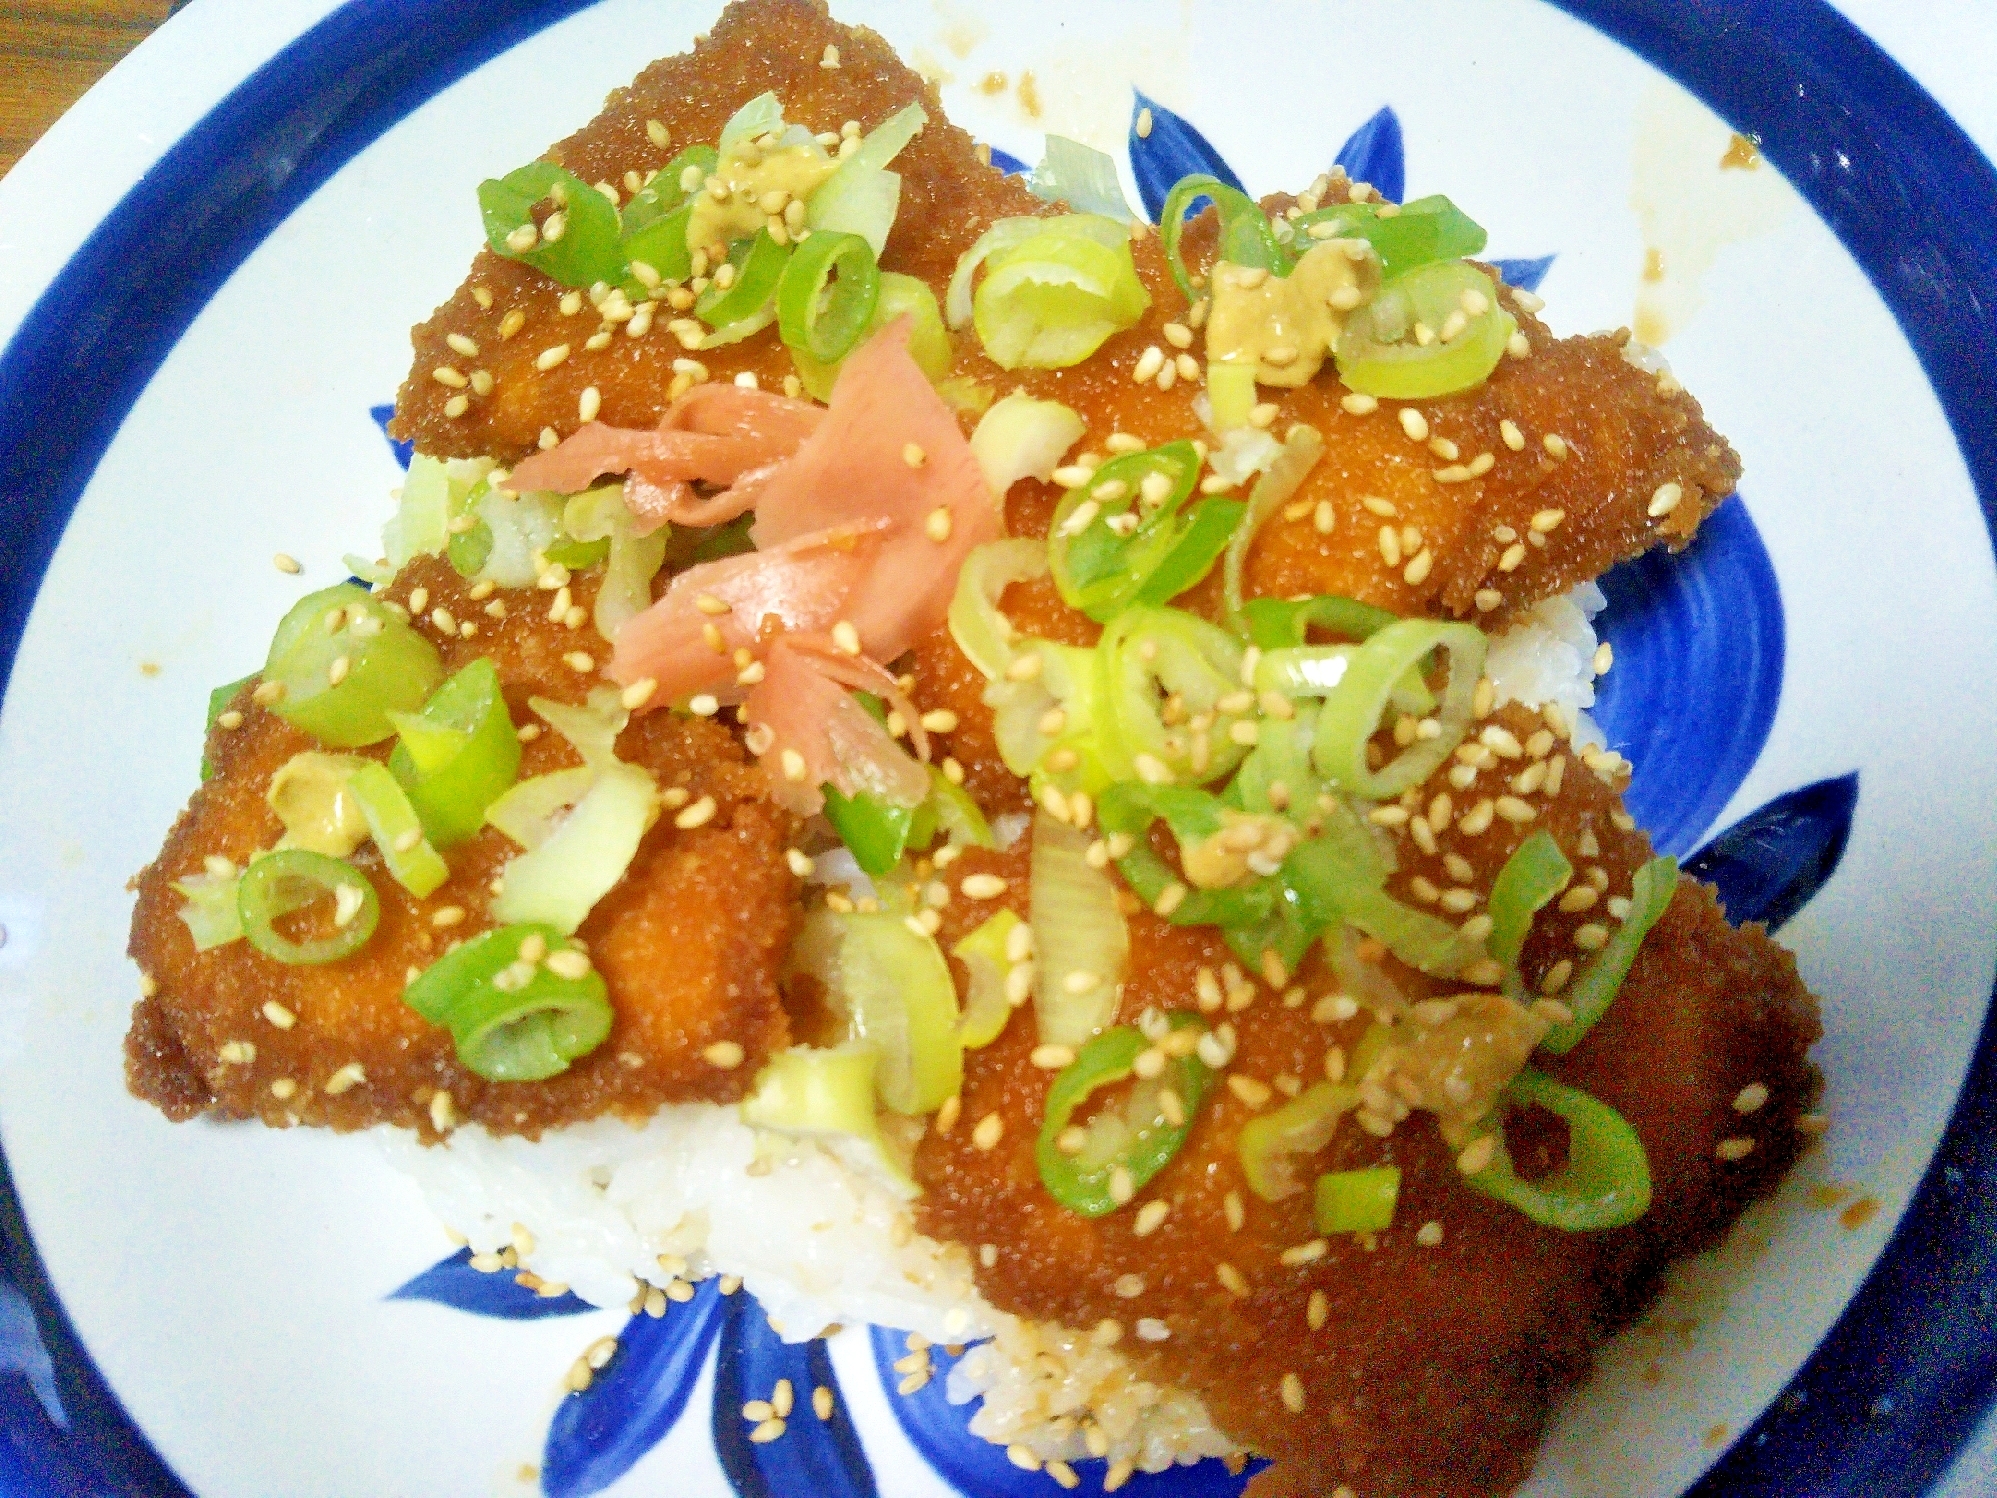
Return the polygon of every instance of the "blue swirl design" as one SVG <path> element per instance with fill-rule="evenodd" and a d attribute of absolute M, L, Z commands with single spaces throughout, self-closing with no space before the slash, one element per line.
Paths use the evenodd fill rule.
<path fill-rule="evenodd" d="M 390 1300 L 428 1301 L 477 1315 L 506 1320 L 533 1320 L 572 1316 L 597 1309 L 571 1293 L 546 1298 L 519 1284 L 513 1272 L 484 1272 L 470 1266 L 471 1250 L 466 1247 L 411 1279 L 388 1296 Z"/>
<path fill-rule="evenodd" d="M 990 150 L 990 164 L 1006 176 L 1025 175 L 1031 171 L 1030 165 L 1016 157 L 993 146 Z"/>
<path fill-rule="evenodd" d="M 1661 852 L 1683 855 L 1704 834 L 1751 768 L 1767 738 L 1780 694 L 1784 655 L 1783 609 L 1774 570 L 1744 503 L 1737 496 L 1725 502 L 1704 522 L 1691 546 L 1675 557 L 1659 548 L 1620 565 L 1600 579 L 1609 604 L 1596 626 L 1613 647 L 1614 665 L 1600 683 L 1594 715 L 1611 745 L 1637 766 L 1625 804 Z"/>
<path fill-rule="evenodd" d="M 1832 876 L 1845 850 L 1859 794 L 1859 775 L 1855 771 L 1840 777 L 1818 781 L 1774 799 L 1720 834 L 1685 862 L 1685 872 L 1714 885 L 1731 922 L 1759 921 L 1775 932 L 1797 913 Z"/>
<path fill-rule="evenodd" d="M 1029 1472 L 1012 1464 L 1004 1449 L 970 1432 L 967 1422 L 983 1402 L 979 1398 L 962 1405 L 951 1405 L 945 1394 L 948 1371 L 957 1362 L 940 1347 L 931 1348 L 933 1375 L 921 1388 L 905 1397 L 896 1392 L 904 1376 L 892 1366 L 908 1352 L 903 1333 L 875 1326 L 870 1329 L 872 1349 L 887 1400 L 909 1440 L 937 1472 L 963 1493 L 978 1498 L 1059 1498 L 1064 1493 L 1101 1494 L 1108 1463 L 1097 1458 L 1071 1464 L 1081 1485 L 1068 1490 L 1044 1472 Z M 1223 1461 L 1209 1459 L 1154 1474 L 1137 1473 L 1118 1491 L 1133 1498 L 1236 1498 L 1266 1462 L 1253 1461 L 1239 1474 L 1230 1473 Z"/>
<path fill-rule="evenodd" d="M 540 1483 L 547 1498 L 586 1498 L 611 1486 L 669 1433 L 682 1415 L 722 1319 L 722 1301 L 715 1279 L 699 1285 L 693 1298 L 683 1303 L 670 1302 L 664 1316 L 632 1315 L 621 1333 L 616 1353 L 585 1391 L 565 1396 L 551 1422 L 544 1448 Z"/>
<path fill-rule="evenodd" d="M 764 1309 L 747 1293 L 728 1298 L 715 1366 L 712 1425 L 715 1450 L 739 1498 L 877 1498 L 877 1490 L 865 1452 L 840 1393 L 823 1339 L 787 1344 L 771 1327 Z M 745 1402 L 770 1400 L 780 1380 L 789 1380 L 795 1401 L 781 1438 L 759 1443 L 748 1439 L 756 1425 L 741 1414 Z M 814 1389 L 830 1389 L 834 1399 L 829 1418 L 819 1420 L 812 1405 Z"/>
<path fill-rule="evenodd" d="M 1610 742 L 1639 765 L 1627 804 L 1663 852 L 1684 852 L 1731 797 L 1764 744 L 1781 691 L 1784 634 L 1781 600 L 1771 563 L 1743 502 L 1722 504 L 1678 557 L 1655 551 L 1622 565 L 1601 579 L 1609 603 L 1597 626 L 1614 647 L 1615 666 L 1601 684 L 1595 714 Z M 586 1392 L 566 1398 L 550 1426 L 541 1480 L 548 1498 L 583 1498 L 613 1484 L 673 1428 L 688 1402 L 712 1341 L 719 1339 L 711 1420 L 715 1450 L 740 1498 L 876 1498 L 877 1489 L 821 1341 L 786 1345 L 748 1294 L 722 1299 L 711 1282 L 661 1320 L 633 1316 L 615 1357 Z M 1857 794 L 1856 774 L 1793 791 L 1745 819 L 1688 859 L 1687 871 L 1716 884 L 1733 920 L 1758 919 L 1778 928 L 1828 880 L 1843 851 Z M 944 1395 L 949 1357 L 937 1347 L 935 1377 L 909 1397 L 897 1394 L 903 1334 L 874 1326 L 870 1343 L 890 1405 L 909 1440 L 940 1475 L 976 1498 L 1053 1498 L 1065 1490 L 1045 1473 L 1028 1473 L 967 1427 L 981 1400 L 953 1406 Z M 534 1320 L 591 1309 L 573 1295 L 546 1300 L 516 1285 L 511 1275 L 473 1271 L 467 1249 L 413 1279 L 390 1298 L 431 1301 L 484 1316 Z M 1135 106 L 1153 114 L 1148 136 L 1130 135 L 1131 162 L 1146 208 L 1155 221 L 1172 182 L 1201 171 L 1238 186 L 1240 180 L 1196 126 L 1138 93 Z M 1384 107 L 1347 138 L 1336 163 L 1398 202 L 1405 191 L 1404 141 L 1398 115 Z M 1121 1491 L 1154 1498 L 1236 1498 L 1257 1468 L 1233 1475 L 1217 1460 L 1137 1476 Z M 768 1397 L 780 1379 L 790 1379 L 796 1402 L 784 1436 L 754 1443 L 741 1406 Z M 1537 288 L 1555 258 L 1493 261 L 1511 285 Z M 1105 1461 L 1076 1462 L 1082 1493 L 1101 1493 Z M 821 1423 L 810 1408 L 811 1391 L 822 1385 L 835 1391 L 834 1416 Z M 1027 172 L 1027 164 L 995 148 L 992 165 L 1009 174 Z M 393 407 L 381 404 L 369 412 L 385 438 Z M 407 468 L 410 445 L 389 440 L 398 462 Z"/>

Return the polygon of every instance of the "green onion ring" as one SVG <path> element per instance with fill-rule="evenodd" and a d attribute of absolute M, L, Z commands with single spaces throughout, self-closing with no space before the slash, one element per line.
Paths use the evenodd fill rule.
<path fill-rule="evenodd" d="M 254 859 L 242 876 L 236 896 L 244 936 L 262 953 L 290 965 L 318 965 L 348 957 L 368 943 L 379 918 L 379 901 L 370 881 L 359 870 L 341 860 L 300 849 L 278 850 Z M 275 923 L 327 900 L 333 901 L 331 934 L 296 942 L 279 931 Z"/>
<path fill-rule="evenodd" d="M 821 230 L 812 234 L 791 256 L 782 273 L 777 292 L 779 331 L 785 344 L 825 363 L 841 359 L 856 345 L 874 312 L 880 289 L 880 276 L 873 252 L 864 237 Z"/>
<path fill-rule="evenodd" d="M 1081 1047 L 1074 1061 L 1057 1074 L 1047 1096 L 1043 1121 L 1036 1143 L 1036 1164 L 1043 1183 L 1061 1205 L 1090 1218 L 1105 1216 L 1131 1200 L 1120 1191 L 1112 1195 L 1112 1179 L 1124 1172 L 1133 1191 L 1141 1189 L 1181 1150 L 1195 1114 L 1212 1086 L 1213 1072 L 1193 1054 L 1168 1060 L 1165 1074 L 1183 1106 L 1186 1123 L 1174 1127 L 1159 1113 L 1142 1120 L 1111 1158 L 1096 1160 L 1061 1150 L 1059 1141 L 1079 1107 L 1096 1091 L 1132 1076 L 1137 1058 L 1153 1044 L 1138 1028 L 1120 1025 L 1100 1033 Z M 1172 1030 L 1206 1027 L 1198 1016 L 1181 1012 L 1168 1016 Z"/>
<path fill-rule="evenodd" d="M 736 268 L 733 280 L 725 290 L 715 283 L 702 293 L 695 304 L 695 313 L 719 334 L 753 322 L 759 328 L 771 320 L 763 314 L 770 309 L 792 254 L 790 247 L 778 244 L 765 228 L 751 238 L 736 241 L 729 249 L 727 264 Z"/>
<path fill-rule="evenodd" d="M 1617 995 L 1646 935 L 1670 906 L 1678 887 L 1678 862 L 1669 856 L 1654 858 L 1638 869 L 1633 877 L 1629 913 L 1563 998 L 1574 1018 L 1553 1027 L 1541 1045 L 1556 1055 L 1571 1051 L 1607 1011 Z"/>
<path fill-rule="evenodd" d="M 1383 1166 L 1328 1173 L 1317 1178 L 1314 1201 L 1315 1226 L 1324 1234 L 1380 1232 L 1390 1228 L 1396 1211 L 1401 1174 L 1397 1166 Z"/>
<path fill-rule="evenodd" d="M 1465 1179 L 1471 1187 L 1517 1209 L 1538 1224 L 1571 1233 L 1601 1231 L 1634 1223 L 1648 1211 L 1652 1193 L 1650 1169 L 1642 1142 L 1625 1119 L 1612 1107 L 1529 1068 L 1520 1072 L 1507 1087 L 1500 1107 L 1539 1106 L 1561 1117 L 1569 1125 L 1568 1158 L 1563 1169 L 1531 1182 L 1517 1175 L 1499 1127 L 1495 1135 L 1499 1145 L 1491 1163 Z"/>
<path fill-rule="evenodd" d="M 548 967 L 546 957 L 579 949 L 552 926 L 522 922 L 485 931 L 444 954 L 404 990 L 403 1000 L 427 1021 L 450 1028 L 459 1060 L 475 1074 L 492 1081 L 535 1081 L 564 1072 L 575 1059 L 596 1049 L 608 1035 L 614 1018 L 602 974 L 587 968 L 578 976 L 565 976 Z M 531 938 L 539 940 L 544 954 L 539 961 L 525 961 L 521 949 Z"/>
<path fill-rule="evenodd" d="M 1380 630 L 1361 646 L 1341 680 L 1325 699 L 1312 761 L 1326 778 L 1350 793 L 1375 802 L 1390 799 L 1428 778 L 1462 742 L 1470 727 L 1475 689 L 1482 671 L 1489 642 L 1473 625 L 1419 620 L 1400 620 Z M 1438 738 L 1416 741 L 1376 771 L 1367 764 L 1366 747 L 1405 674 L 1437 648 L 1449 652 L 1449 680 L 1436 714 L 1442 730 Z"/>

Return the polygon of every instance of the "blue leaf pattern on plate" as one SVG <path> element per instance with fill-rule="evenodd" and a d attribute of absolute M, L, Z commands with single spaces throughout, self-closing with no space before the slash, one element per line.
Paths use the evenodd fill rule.
<path fill-rule="evenodd" d="M 863 1446 L 841 1398 L 824 1340 L 786 1344 L 770 1326 L 766 1313 L 751 1295 L 741 1292 L 727 1300 L 716 1361 L 712 1421 L 715 1451 L 740 1498 L 877 1498 L 877 1491 Z M 742 1405 L 751 1400 L 769 1400 L 779 1381 L 789 1379 L 795 1401 L 782 1438 L 759 1444 L 748 1439 L 756 1424 L 742 1417 Z M 812 1408 L 813 1391 L 822 1386 L 834 1392 L 831 1418 L 820 1421 Z"/>
<path fill-rule="evenodd" d="M 1028 1472 L 1012 1464 L 1004 1449 L 970 1432 L 967 1423 L 982 1401 L 953 1406 L 946 1398 L 947 1371 L 955 1362 L 939 1347 L 931 1349 L 934 1373 L 925 1385 L 906 1397 L 895 1392 L 904 1376 L 892 1364 L 907 1354 L 904 1334 L 874 1326 L 870 1331 L 876 1363 L 888 1400 L 909 1440 L 936 1471 L 963 1493 L 978 1498 L 1058 1498 L 1068 1490 L 1088 1495 L 1101 1494 L 1108 1463 L 1102 1460 L 1085 1460 L 1072 1464 L 1081 1486 L 1066 1490 L 1045 1472 Z M 1241 1474 L 1233 1474 L 1216 1458 L 1154 1474 L 1137 1473 L 1119 1492 L 1131 1498 L 1236 1498 L 1264 1463 L 1251 1463 Z"/>
<path fill-rule="evenodd" d="M 1723 503 L 1702 525 L 1693 543 L 1676 557 L 1658 549 L 1614 568 L 1600 580 L 1609 605 L 1596 626 L 1613 647 L 1614 666 L 1599 684 L 1594 716 L 1613 747 L 1636 765 L 1625 804 L 1660 852 L 1682 855 L 1694 847 L 1752 767 L 1768 735 L 1781 689 L 1784 654 L 1783 610 L 1775 573 L 1745 505 L 1737 496 Z"/>
<path fill-rule="evenodd" d="M 441 1261 L 395 1290 L 388 1298 L 394 1300 L 430 1301 L 481 1316 L 513 1320 L 532 1320 L 575 1315 L 597 1309 L 571 1293 L 545 1298 L 517 1283 L 514 1274 L 503 1271 L 487 1273 L 470 1266 L 471 1251 L 467 1248 Z"/>
<path fill-rule="evenodd" d="M 991 165 L 1005 175 L 1010 176 L 1027 174 L 1031 169 L 1029 164 L 993 146 L 990 150 Z"/>
<path fill-rule="evenodd" d="M 1403 134 L 1397 114 L 1388 106 L 1382 108 L 1348 137 L 1335 158 L 1335 164 L 1343 168 L 1352 181 L 1370 184 L 1391 202 L 1402 202 L 1405 190 L 1405 158 Z"/>
<path fill-rule="evenodd" d="M 1536 291 L 1557 258 L 1550 254 L 1535 258 L 1492 259 L 1488 261 L 1499 273 L 1506 285 L 1528 291 Z"/>
<path fill-rule="evenodd" d="M 1685 871 L 1715 886 L 1730 921 L 1760 921 L 1776 931 L 1798 912 L 1832 876 L 1845 850 L 1859 793 L 1859 774 L 1855 772 L 1816 782 L 1772 800 L 1706 844 L 1686 862 Z"/>
<path fill-rule="evenodd" d="M 1242 183 L 1222 156 L 1193 125 L 1140 92 L 1136 93 L 1127 146 L 1134 175 L 1148 219 L 1155 224 L 1160 220 L 1166 195 L 1177 181 L 1189 174 L 1204 173 L 1240 190 Z M 1150 110 L 1151 124 L 1148 136 L 1137 135 L 1136 121 L 1139 113 Z"/>
<path fill-rule="evenodd" d="M 4 1281 L 0 1281 L 0 1372 L 18 1373 L 33 1391 L 48 1418 L 58 1426 L 67 1429 L 69 1422 L 55 1383 L 53 1364 L 31 1307 L 20 1291 Z"/>
<path fill-rule="evenodd" d="M 670 1302 L 663 1318 L 637 1314 L 626 1323 L 615 1355 L 583 1392 L 565 1396 L 552 1419 L 544 1450 L 541 1481 L 546 1498 L 586 1498 L 609 1487 L 670 1432 L 684 1410 L 722 1319 L 717 1280 L 710 1279 L 699 1286 L 693 1299 L 683 1303 Z"/>
<path fill-rule="evenodd" d="M 409 467 L 414 451 L 414 443 L 395 440 L 388 434 L 388 426 L 394 415 L 394 403 L 387 403 L 370 407 L 369 415 L 380 430 L 383 437 L 387 441 L 398 464 L 405 470 Z"/>

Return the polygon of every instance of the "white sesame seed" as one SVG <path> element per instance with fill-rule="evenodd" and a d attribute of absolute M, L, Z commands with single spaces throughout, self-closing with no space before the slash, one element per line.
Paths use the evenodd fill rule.
<path fill-rule="evenodd" d="M 1164 351 L 1156 345 L 1151 345 L 1144 350 L 1133 369 L 1132 376 L 1134 382 L 1140 384 L 1148 383 L 1157 377 L 1165 366 L 1166 357 Z"/>
<path fill-rule="evenodd" d="M 1004 1129 L 1004 1121 L 998 1113 L 990 1112 L 985 1115 L 974 1128 L 971 1138 L 973 1146 L 980 1151 L 988 1152 L 996 1148 L 1002 1137 Z"/>
<path fill-rule="evenodd" d="M 673 825 L 682 830 L 696 829 L 712 821 L 717 811 L 717 803 L 712 795 L 704 795 L 676 814 Z"/>
<path fill-rule="evenodd" d="M 1681 485 L 1675 482 L 1667 482 L 1656 489 L 1647 508 L 1648 515 L 1652 518 L 1660 518 L 1668 515 L 1675 510 L 1683 499 L 1683 490 Z"/>
<path fill-rule="evenodd" d="M 713 1043 L 704 1048 L 701 1053 L 707 1063 L 721 1070 L 733 1070 L 741 1066 L 745 1058 L 745 1049 L 737 1042 L 725 1040 Z"/>
<path fill-rule="evenodd" d="M 542 372 L 550 371 L 561 364 L 569 357 L 571 351 L 569 344 L 558 344 L 545 349 L 537 355 L 534 362 L 536 369 Z"/>

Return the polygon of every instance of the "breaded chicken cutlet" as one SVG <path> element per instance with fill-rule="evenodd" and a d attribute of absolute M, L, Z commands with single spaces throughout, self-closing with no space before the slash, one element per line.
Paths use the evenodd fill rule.
<path fill-rule="evenodd" d="M 1651 849 L 1620 806 L 1629 766 L 1579 741 L 1576 723 L 1480 693 L 1447 757 L 1420 783 L 1361 808 L 1395 905 L 1485 942 L 1500 876 L 1539 834 L 1569 865 L 1512 961 L 1422 965 L 1350 927 L 1288 966 L 1243 955 L 1216 924 L 1175 923 L 1201 844 L 1149 832 L 1172 882 L 1140 897 L 1111 837 L 1088 853 L 1128 920 L 1129 954 L 1105 1025 L 1139 1028 L 1161 1057 L 1180 1033 L 1215 1083 L 1175 1155 L 1103 1213 L 1085 1214 L 1052 1190 L 1042 1137 L 1051 1091 L 1088 1050 L 1044 1041 L 1027 1012 L 962 1052 L 962 1087 L 934 1108 L 914 1157 L 922 1231 L 973 1251 L 980 1294 L 1003 1312 L 1079 1330 L 1128 1357 L 1133 1376 L 1196 1393 L 1241 1451 L 1271 1458 L 1256 1494 L 1497 1495 L 1524 1478 L 1554 1397 L 1584 1373 L 1595 1345 L 1642 1306 L 1664 1262 L 1709 1243 L 1786 1171 L 1806 1139 L 1817 1011 L 1791 960 L 1756 927 L 1731 928 L 1707 889 L 1680 879 L 1604 1012 L 1560 1055 L 1535 1050 L 1573 1015 L 1564 1004 L 1630 915 Z M 614 677 L 636 710 L 617 752 L 654 775 L 669 809 L 577 932 L 616 1012 L 609 1038 L 558 1075 L 519 1083 L 482 1078 L 402 999 L 406 984 L 460 941 L 494 927 L 492 883 L 513 847 L 489 827 L 451 853 L 449 881 L 417 899 L 364 846 L 352 860 L 380 895 L 381 924 L 362 954 L 324 967 L 282 967 L 240 943 L 195 951 L 173 886 L 221 858 L 238 868 L 284 831 L 264 800 L 273 774 L 315 741 L 244 691 L 209 741 L 216 770 L 141 879 L 131 950 L 148 983 L 127 1044 L 133 1088 L 177 1118 L 205 1110 L 268 1122 L 536 1133 L 608 1111 L 635 1118 L 666 1102 L 741 1100 L 785 1046 L 846 1039 L 847 1017 L 788 947 L 806 912 L 853 912 L 852 897 L 803 889 L 797 875 L 835 843 L 803 756 L 749 707 L 787 638 L 817 633 L 773 605 L 732 655 L 714 622 L 734 606 L 699 587 L 701 531 L 679 527 L 654 596 L 693 593 L 726 688 L 696 708 L 634 667 Z M 1241 591 L 1252 600 L 1334 596 L 1414 620 L 1469 620 L 1489 632 L 1651 546 L 1683 547 L 1737 482 L 1740 462 L 1675 379 L 1640 368 L 1623 334 L 1554 338 L 1531 297 L 1491 278 L 1489 294 L 1518 325 L 1489 376 L 1453 394 L 1386 400 L 1347 387 L 1331 366 L 1303 385 L 1260 389 L 1250 422 L 1277 438 L 1310 427 L 1324 450 L 1247 546 Z M 696 387 L 738 385 L 798 396 L 792 356 L 774 332 L 706 349 L 691 287 L 575 288 L 487 247 L 456 294 L 420 327 L 392 429 L 428 456 L 522 463 L 592 426 L 669 431 Z M 920 101 L 929 123 L 894 159 L 901 202 L 878 266 L 946 293 L 960 257 L 999 219 L 1060 215 L 990 163 L 876 35 L 835 25 L 811 0 L 740 0 L 687 55 L 656 63 L 546 158 L 626 202 L 687 145 L 714 141 L 743 102 L 764 92 L 834 148 Z M 892 657 L 828 620 L 815 668 L 881 696 L 895 741 L 930 735 L 929 756 L 985 817 L 1040 811 L 1007 849 L 958 845 L 896 865 L 922 900 L 907 922 L 945 954 L 1010 910 L 1032 931 L 1034 845 L 1057 821 L 1094 835 L 1095 803 L 1020 772 L 1001 750 L 994 688 L 1037 672 L 972 661 L 937 609 Z M 1048 542 L 1058 509 L 1108 456 L 1215 438 L 1192 399 L 1206 379 L 1199 329 L 1155 229 L 1129 241 L 1148 308 L 1068 368 L 1000 370 L 970 327 L 956 330 L 944 379 L 967 430 L 993 398 L 1017 392 L 1071 411 L 1082 432 L 1061 471 L 1021 478 L 999 497 L 1008 537 Z M 494 659 L 515 724 L 535 723 L 530 696 L 577 702 L 603 665 L 603 642 L 550 618 L 541 593 L 478 592 L 446 562 L 418 557 L 382 593 L 433 633 L 447 668 Z M 1561 1120 L 1510 1092 L 1528 1055 L 1537 1074 L 1615 1111 L 1647 1159 L 1647 1209 L 1608 1228 L 1562 1231 L 1469 1184 L 1507 1146 L 1523 1181 L 1558 1182 L 1574 1144 Z M 1376 1230 L 1327 1230 L 1306 1181 L 1286 1194 L 1251 1180 L 1243 1131 L 1329 1084 L 1350 1089 L 1349 1120 L 1295 1147 L 1320 1179 L 1395 1171 L 1399 1200 Z M 1007 640 L 1095 647 L 1103 629 L 1043 575 L 993 599 Z M 1439 710 L 1416 708 L 1372 735 L 1371 766 L 1442 730 Z M 1195 621 L 1227 619 L 1219 568 L 1171 602 Z M 1242 690 L 1236 746 L 1298 711 Z M 525 745 L 523 776 L 578 763 L 552 732 Z M 1213 270 L 1217 209 L 1188 224 L 1186 263 Z M 1361 188 L 1329 175 L 1302 197 L 1264 200 L 1276 217 Z M 1231 824 L 1272 837 L 1288 801 Z M 1300 807 L 1281 848 L 1321 832 Z M 933 472 L 943 455 L 908 444 L 907 467 Z M 959 1002 L 974 998 L 970 967 L 950 956 Z M 597 573 L 578 571 L 571 596 L 585 611 Z M 953 512 L 916 515 L 942 545 Z M 702 503 L 727 496 L 727 482 L 699 474 Z M 865 558 L 866 536 L 842 533 L 829 544 Z M 1173 784 L 1142 766 L 1111 781 Z M 1249 491 L 1216 475 L 1201 493 Z"/>
<path fill-rule="evenodd" d="M 739 1100 L 766 1058 L 790 1043 L 777 980 L 796 921 L 797 881 L 783 859 L 795 822 L 768 801 L 736 738 L 709 721 L 660 714 L 635 719 L 617 741 L 620 754 L 657 775 L 665 804 L 624 881 L 597 905 L 578 933 L 609 987 L 617 1020 L 606 1042 L 565 1072 L 543 1081 L 494 1083 L 468 1070 L 454 1053 L 449 1032 L 425 1021 L 402 1001 L 408 980 L 454 944 L 493 927 L 491 882 L 515 847 L 489 826 L 450 853 L 450 879 L 420 900 L 387 875 L 373 847 L 358 856 L 381 902 L 380 926 L 356 957 L 323 966 L 287 966 L 240 942 L 196 952 L 173 885 L 222 858 L 239 867 L 285 832 L 266 797 L 275 772 L 317 741 L 258 702 L 250 683 L 209 733 L 212 772 L 136 884 L 138 895 L 129 949 L 149 991 L 136 1007 L 126 1049 L 131 1089 L 178 1119 L 201 1113 L 352 1130 L 389 1122 L 435 1138 L 461 1121 L 527 1135 L 608 1112 L 641 1119 L 663 1102 Z M 413 612 L 452 670 L 480 658 L 495 662 L 514 722 L 540 727 L 529 698 L 578 702 L 588 681 L 563 658 L 577 649 L 578 632 L 548 618 L 547 593 L 499 593 L 500 618 L 445 561 L 418 559 L 381 595 Z M 575 749 L 551 731 L 522 746 L 522 774 L 537 775 L 579 764 Z M 587 609 L 593 580 L 577 578 L 574 594 Z M 358 753 L 386 760 L 387 744 Z"/>

